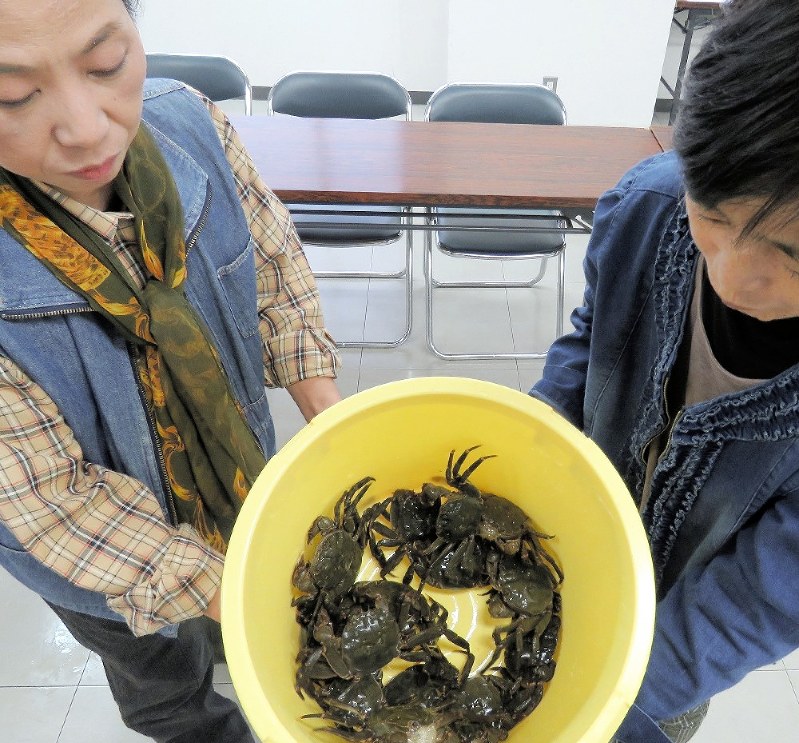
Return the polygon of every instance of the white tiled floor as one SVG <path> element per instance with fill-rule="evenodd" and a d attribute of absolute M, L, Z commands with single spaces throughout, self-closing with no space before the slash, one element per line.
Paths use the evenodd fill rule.
<path fill-rule="evenodd" d="M 98 660 L 74 642 L 44 603 L 0 570 L 0 743 L 83 743 L 90 740 L 105 743 L 135 743 L 148 740 L 127 730 L 120 720 Z M 503 290 L 488 292 L 488 298 L 461 290 L 444 293 L 437 305 L 437 330 L 456 347 L 468 341 L 478 347 L 547 345 L 553 337 L 554 264 L 551 264 L 541 288 L 508 294 Z M 698 743 L 783 743 L 799 740 L 799 651 L 770 667 L 751 673 L 739 685 L 713 699 L 707 721 L 694 740 Z M 415 244 L 414 327 L 411 339 L 395 350 L 344 350 L 344 363 L 339 382 L 344 396 L 394 379 L 434 375 L 458 375 L 485 379 L 525 391 L 540 377 L 542 361 L 446 362 L 437 359 L 425 348 L 423 285 L 421 278 L 421 236 Z M 402 318 L 402 299 L 399 282 L 373 282 L 360 288 L 339 280 L 324 280 L 319 282 L 330 329 L 338 339 L 353 338 L 364 331 L 370 335 L 399 333 Z M 566 314 L 581 300 L 582 280 L 581 264 L 587 238 L 574 236 L 568 241 Z M 280 443 L 284 443 L 303 423 L 286 392 L 279 390 L 269 393 Z M 236 697 L 225 667 L 217 666 L 217 686 L 224 694 Z M 462 275 L 485 276 L 486 266 L 467 268 L 462 261 L 450 269 Z M 310 261 L 317 270 L 327 266 L 329 256 L 309 248 Z M 364 250 L 359 261 L 383 262 L 383 251 Z M 347 258 L 339 252 L 333 259 L 340 266 Z M 519 266 L 506 266 L 507 270 L 517 271 Z"/>

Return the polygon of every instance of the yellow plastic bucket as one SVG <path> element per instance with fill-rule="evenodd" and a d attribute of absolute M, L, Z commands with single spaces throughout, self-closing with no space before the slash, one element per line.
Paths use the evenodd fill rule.
<path fill-rule="evenodd" d="M 443 473 L 449 452 L 480 444 L 479 453 L 498 455 L 481 465 L 471 478 L 479 488 L 505 496 L 523 508 L 539 529 L 555 537 L 545 543 L 563 567 L 561 634 L 555 674 L 537 708 L 509 734 L 510 743 L 608 743 L 636 696 L 650 652 L 655 606 L 652 566 L 645 535 L 630 495 L 612 465 L 589 439 L 545 405 L 519 392 L 492 383 L 460 378 L 421 378 L 387 384 L 353 395 L 317 417 L 270 460 L 246 500 L 230 541 L 222 587 L 222 630 L 230 674 L 242 707 L 259 739 L 271 743 L 319 743 L 321 720 L 300 720 L 302 715 L 319 710 L 313 702 L 300 700 L 294 689 L 295 658 L 300 636 L 291 605 L 291 574 L 312 520 L 321 513 L 329 514 L 341 493 L 366 474 L 376 478 L 369 496 L 386 497 L 399 487 L 419 489 L 421 483 Z M 468 606 L 470 599 L 457 599 L 449 608 L 457 630 L 479 646 L 481 628 Z"/>

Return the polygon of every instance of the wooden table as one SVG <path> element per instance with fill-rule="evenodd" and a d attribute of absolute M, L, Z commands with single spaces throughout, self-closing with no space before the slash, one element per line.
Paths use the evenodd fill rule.
<path fill-rule="evenodd" d="M 668 150 L 672 148 L 673 128 L 672 126 L 661 125 L 659 126 L 652 126 L 651 130 L 658 143 L 663 151 Z"/>
<path fill-rule="evenodd" d="M 524 125 L 377 120 L 308 119 L 267 115 L 230 117 L 267 185 L 284 201 L 292 203 L 323 204 L 537 208 L 556 208 L 579 212 L 592 211 L 599 196 L 636 162 L 663 150 L 651 130 L 644 128 Z"/>
<path fill-rule="evenodd" d="M 676 4 L 675 6 L 677 10 L 690 10 L 694 9 L 703 10 L 720 10 L 725 0 L 676 0 Z"/>
<path fill-rule="evenodd" d="M 466 207 L 455 229 L 590 233 L 596 200 L 635 163 L 663 150 L 651 129 L 382 120 L 316 119 L 261 115 L 230 117 L 265 182 L 289 206 L 298 229 L 309 224 L 372 230 L 378 223 L 406 230 L 406 330 L 397 340 L 358 342 L 365 347 L 396 347 L 408 337 L 412 324 L 412 291 L 411 230 L 424 230 L 427 317 L 432 318 L 432 231 L 446 228 L 430 218 L 434 207 Z M 553 226 L 551 218 L 542 217 L 540 227 L 504 214 L 501 228 L 480 223 L 492 208 L 519 209 L 558 209 L 564 218 Z M 454 358 L 434 346 L 431 319 L 427 324 L 427 345 L 441 358 Z M 562 332 L 563 295 L 559 291 L 556 311 L 558 335 Z M 565 266 L 562 253 L 558 260 L 561 286 Z M 491 358 L 519 358 L 515 355 L 490 354 Z M 459 358 L 488 358 L 480 353 Z M 541 352 L 525 357 L 541 358 Z"/>

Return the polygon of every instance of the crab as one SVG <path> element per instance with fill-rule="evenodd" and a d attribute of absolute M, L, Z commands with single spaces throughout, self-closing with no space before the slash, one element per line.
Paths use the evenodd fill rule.
<path fill-rule="evenodd" d="M 493 633 L 495 649 L 484 667 L 492 667 L 504 649 L 506 653 L 506 666 L 514 663 L 510 659 L 513 652 L 516 666 L 523 667 L 525 654 L 533 655 L 537 652 L 539 638 L 548 624 L 559 603 L 559 596 L 555 591 L 556 579 L 544 565 L 529 562 L 518 555 L 495 554 L 488 562 L 492 588 L 488 592 L 488 607 L 491 615 L 500 618 L 511 618 L 509 623 L 495 629 Z"/>
<path fill-rule="evenodd" d="M 561 582 L 563 574 L 555 559 L 542 547 L 541 540 L 552 537 L 534 529 L 526 513 L 505 497 L 481 491 L 469 478 L 481 464 L 496 455 L 481 455 L 470 464 L 466 464 L 468 457 L 478 446 L 466 448 L 456 459 L 454 450 L 450 452 L 445 477 L 447 483 L 454 491 L 437 485 L 435 492 L 441 499 L 435 530 L 436 537 L 423 550 L 416 549 L 413 556 L 416 560 L 418 572 L 425 582 L 442 588 L 473 587 L 488 584 L 489 578 L 485 566 L 490 554 L 496 550 L 506 555 L 519 555 L 529 560 L 546 562 Z"/>
<path fill-rule="evenodd" d="M 303 716 L 307 718 L 323 716 L 325 712 L 334 717 L 344 725 L 354 726 L 370 716 L 386 705 L 381 673 L 377 672 L 354 680 L 336 678 L 325 680 L 312 680 L 304 690 L 319 704 L 324 713 L 313 713 Z"/>
<path fill-rule="evenodd" d="M 387 703 L 392 706 L 418 703 L 427 708 L 435 708 L 442 704 L 450 693 L 462 684 L 462 673 L 446 659 L 442 652 L 432 653 L 429 659 L 422 663 L 417 663 L 400 672 L 384 686 L 384 692 Z"/>
<path fill-rule="evenodd" d="M 381 566 L 381 576 L 385 577 L 393 571 L 406 556 L 412 559 L 417 543 L 428 544 L 435 538 L 435 526 L 441 499 L 440 494 L 429 487 L 423 486 L 419 492 L 406 489 L 398 489 L 392 495 L 370 511 L 370 521 L 368 526 L 370 537 L 369 543 L 372 554 Z M 394 553 L 388 557 L 383 550 L 395 548 Z M 413 570 L 406 573 L 405 580 L 409 580 Z M 384 517 L 388 524 L 377 519 Z"/>
<path fill-rule="evenodd" d="M 299 665 L 296 676 L 296 687 L 299 692 L 306 687 L 306 678 L 326 678 L 357 679 L 380 670 L 399 653 L 400 632 L 397 623 L 384 606 L 368 610 L 354 608 L 342 626 L 338 627 L 326 609 L 321 607 L 310 635 L 302 645 L 297 660 Z"/>
<path fill-rule="evenodd" d="M 514 723 L 512 716 L 506 711 L 503 690 L 505 686 L 505 680 L 499 675 L 478 674 L 470 678 L 451 695 L 446 711 L 453 719 L 449 726 L 459 736 L 459 740 L 475 743 L 495 743 L 507 738 L 509 729 Z"/>
<path fill-rule="evenodd" d="M 491 587 L 488 602 L 490 614 L 495 617 L 506 617 L 514 615 L 531 616 L 538 616 L 551 609 L 557 580 L 546 566 L 523 558 L 518 555 L 507 555 L 493 551 L 487 561 L 487 570 Z"/>
<path fill-rule="evenodd" d="M 435 524 L 435 537 L 424 549 L 415 551 L 416 571 L 425 583 L 443 588 L 468 588 L 485 585 L 487 581 L 484 566 L 487 554 L 484 543 L 477 538 L 483 513 L 484 501 L 482 494 L 467 478 L 480 464 L 496 455 L 487 455 L 479 458 L 466 468 L 462 469 L 467 457 L 477 446 L 465 450 L 456 460 L 454 450 L 450 452 L 445 477 L 446 481 L 454 490 L 428 484 L 428 491 L 434 492 L 442 498 Z"/>
<path fill-rule="evenodd" d="M 503 669 L 513 678 L 524 684 L 544 682 L 551 680 L 554 674 L 556 664 L 554 657 L 560 630 L 560 597 L 556 593 L 551 610 L 536 618 L 530 617 L 521 617 L 506 628 L 505 641 L 497 641 L 497 649 L 504 648 L 505 652 Z"/>
<path fill-rule="evenodd" d="M 477 532 L 479 536 L 498 548 L 502 553 L 509 555 L 520 555 L 526 558 L 546 561 L 556 574 L 560 583 L 563 578 L 562 571 L 555 560 L 546 552 L 541 544 L 541 539 L 551 539 L 552 535 L 545 534 L 534 529 L 527 514 L 519 507 L 504 497 L 488 493 L 483 493 L 483 507 L 480 524 Z"/>
<path fill-rule="evenodd" d="M 438 602 L 430 602 L 420 593 L 406 585 L 386 580 L 357 583 L 336 603 L 334 611 L 320 606 L 314 620 L 305 627 L 298 657 L 297 688 L 304 688 L 306 678 L 329 678 L 356 679 L 379 670 L 396 657 L 411 662 L 424 662 L 437 652 L 435 643 L 442 635 L 461 648 L 468 657 L 464 669 L 467 674 L 473 662 L 468 642 L 446 626 L 447 612 Z"/>
<path fill-rule="evenodd" d="M 295 605 L 299 605 L 298 618 L 303 625 L 311 624 L 321 603 L 330 608 L 354 583 L 361 566 L 363 551 L 367 538 L 364 522 L 356 507 L 374 481 L 374 477 L 364 477 L 344 492 L 335 504 L 333 518 L 321 516 L 314 521 L 308 532 L 306 541 L 310 544 L 316 536 L 321 536 L 310 559 L 299 558 L 292 576 L 292 584 L 300 591 L 311 596 L 310 601 L 301 597 L 295 600 Z"/>
<path fill-rule="evenodd" d="M 436 659 L 438 652 L 435 644 L 442 636 L 465 653 L 466 659 L 461 672 L 461 678 L 466 679 L 475 661 L 468 641 L 447 626 L 448 612 L 439 602 L 427 597 L 418 589 L 414 589 L 410 585 L 389 580 L 378 580 L 356 583 L 351 593 L 360 601 L 373 602 L 375 606 L 387 606 L 399 625 L 401 638 L 400 645 L 401 657 L 409 661 L 425 662 Z"/>

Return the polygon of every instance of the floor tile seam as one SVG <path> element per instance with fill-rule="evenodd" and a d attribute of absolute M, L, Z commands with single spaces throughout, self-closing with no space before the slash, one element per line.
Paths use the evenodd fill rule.
<path fill-rule="evenodd" d="M 794 682 L 791 671 L 786 668 L 785 672 L 792 691 L 797 702 L 799 705 L 799 672 L 795 671 L 794 672 L 797 676 L 797 683 Z"/>
<path fill-rule="evenodd" d="M 12 684 L 0 683 L 0 691 L 11 689 L 39 689 L 43 690 L 56 689 L 66 689 L 70 688 L 75 689 L 79 686 L 79 683 L 62 683 L 64 684 L 54 683 L 39 684 L 33 683 L 20 683 Z"/>
<path fill-rule="evenodd" d="M 506 286 L 505 291 L 505 302 L 508 315 L 508 323 L 511 340 L 511 346 L 514 352 L 519 352 L 519 348 L 517 344 L 517 338 L 514 329 L 513 315 L 511 307 L 511 302 L 509 294 L 509 290 Z M 518 375 L 518 364 L 517 366 L 517 377 Z"/>
<path fill-rule="evenodd" d="M 73 692 L 72 697 L 65 713 L 55 740 L 55 743 L 59 743 L 61 739 L 63 733 L 68 719 L 75 702 L 79 687 L 75 685 Z"/>

